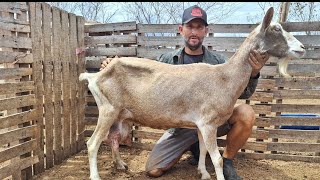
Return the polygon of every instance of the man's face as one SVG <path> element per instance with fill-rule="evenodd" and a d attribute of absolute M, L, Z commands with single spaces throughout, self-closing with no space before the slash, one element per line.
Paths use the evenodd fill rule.
<path fill-rule="evenodd" d="M 203 41 L 208 32 L 208 27 L 205 26 L 204 22 L 200 19 L 194 19 L 189 22 L 185 24 L 179 26 L 179 29 L 180 33 L 184 38 L 185 46 L 192 50 L 195 50 L 202 46 Z"/>

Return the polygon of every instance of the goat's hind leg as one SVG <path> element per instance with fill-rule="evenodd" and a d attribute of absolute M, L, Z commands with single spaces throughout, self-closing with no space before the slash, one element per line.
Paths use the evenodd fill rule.
<path fill-rule="evenodd" d="M 217 180 L 223 180 L 225 179 L 223 173 L 223 160 L 219 152 L 217 144 L 217 140 L 216 136 L 217 132 L 217 127 L 212 126 L 208 124 L 206 124 L 204 125 L 198 126 L 199 130 L 201 133 L 203 140 L 204 143 L 209 153 L 216 172 Z M 201 140 L 199 140 L 199 145 L 201 142 Z M 202 151 L 200 145 L 200 152 Z M 199 160 L 199 167 L 200 165 L 200 158 Z"/>
<path fill-rule="evenodd" d="M 110 105 L 103 105 L 99 107 L 99 116 L 98 120 L 97 125 L 92 135 L 88 141 L 87 144 L 89 161 L 90 169 L 90 179 L 95 180 L 99 180 L 100 178 L 98 171 L 97 164 L 97 154 L 101 143 L 106 135 L 108 135 L 110 127 L 117 118 L 119 114 L 119 112 L 114 110 L 114 108 Z"/>
<path fill-rule="evenodd" d="M 122 133 L 126 132 L 122 127 L 122 122 L 115 122 L 111 127 L 109 133 L 108 139 L 110 140 L 110 146 L 111 144 L 113 162 L 117 170 L 126 170 L 128 169 L 128 165 L 122 160 L 120 156 L 119 149 L 120 143 L 123 138 L 123 137 Z"/>
<path fill-rule="evenodd" d="M 198 132 L 198 137 L 199 141 L 200 153 L 198 165 L 198 173 L 202 174 L 201 175 L 201 179 L 203 180 L 205 179 L 209 179 L 211 178 L 209 173 L 208 173 L 206 169 L 205 162 L 207 151 L 206 147 L 205 146 L 203 138 L 201 133 L 199 129 Z"/>

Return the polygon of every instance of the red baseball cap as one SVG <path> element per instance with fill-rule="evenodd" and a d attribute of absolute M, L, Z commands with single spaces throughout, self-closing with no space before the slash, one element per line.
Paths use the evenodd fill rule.
<path fill-rule="evenodd" d="M 182 18 L 182 24 L 188 23 L 189 22 L 194 19 L 198 18 L 202 20 L 204 21 L 202 22 L 204 22 L 206 26 L 208 26 L 207 19 L 207 15 L 205 11 L 198 6 L 197 5 L 193 5 L 195 6 L 192 6 L 184 10 Z"/>

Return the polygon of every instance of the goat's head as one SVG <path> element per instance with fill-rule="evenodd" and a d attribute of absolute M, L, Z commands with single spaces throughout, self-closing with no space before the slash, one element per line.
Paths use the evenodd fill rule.
<path fill-rule="evenodd" d="M 267 51 L 270 55 L 281 59 L 278 65 L 279 70 L 280 74 L 286 77 L 291 77 L 287 72 L 288 60 L 295 58 L 299 58 L 303 57 L 306 51 L 304 45 L 299 41 L 291 34 L 284 30 L 279 23 L 271 22 L 273 16 L 274 10 L 272 6 L 268 10 L 264 18 L 262 23 L 255 29 L 255 31 L 259 40 L 256 45 L 258 49 L 263 51 Z"/>

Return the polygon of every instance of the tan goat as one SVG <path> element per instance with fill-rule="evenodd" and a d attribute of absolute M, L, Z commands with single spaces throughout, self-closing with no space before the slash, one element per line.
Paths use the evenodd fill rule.
<path fill-rule="evenodd" d="M 209 179 L 210 176 L 205 167 L 205 154 L 209 152 L 218 180 L 224 179 L 222 167 L 223 162 L 217 146 L 216 137 L 217 127 L 223 124 L 230 117 L 237 99 L 248 84 L 252 68 L 248 61 L 250 49 L 258 49 L 262 51 L 266 51 L 272 56 L 280 58 L 301 58 L 305 52 L 304 46 L 294 37 L 283 29 L 279 23 L 271 23 L 274 11 L 271 7 L 267 12 L 261 24 L 251 32 L 235 54 L 225 64 L 213 65 L 203 63 L 183 65 L 174 65 L 162 63 L 148 59 L 128 57 L 116 58 L 102 71 L 95 73 L 81 73 L 80 80 L 88 79 L 88 86 L 96 101 L 99 111 L 99 117 L 95 131 L 87 143 L 90 168 L 90 179 L 100 179 L 97 167 L 97 153 L 99 146 L 113 124 L 129 120 L 149 127 L 161 129 L 176 128 L 197 128 L 200 147 L 200 156 L 198 169 L 202 175 L 201 179 Z"/>

